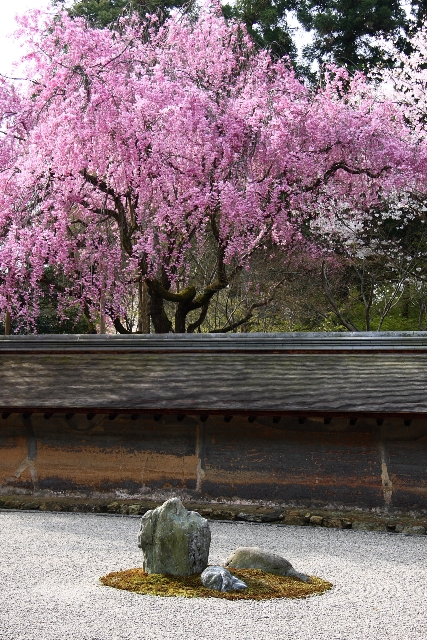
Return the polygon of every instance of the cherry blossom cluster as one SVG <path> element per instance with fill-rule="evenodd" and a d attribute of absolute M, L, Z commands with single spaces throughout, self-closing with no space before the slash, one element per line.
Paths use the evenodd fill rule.
<path fill-rule="evenodd" d="M 82 19 L 71 20 L 64 12 L 53 18 L 36 11 L 21 18 L 21 36 L 26 42 L 27 81 L 16 85 L 3 79 L 0 84 L 0 310 L 31 324 L 46 286 L 55 287 L 61 300 L 74 299 L 96 316 L 101 298 L 115 314 L 121 311 L 128 288 L 140 277 L 153 282 L 164 272 L 172 288 L 177 280 L 191 285 L 190 252 L 202 252 L 208 236 L 213 237 L 224 264 L 249 265 L 253 252 L 274 245 L 285 252 L 291 243 L 307 241 L 311 224 L 338 229 L 345 215 L 356 222 L 389 193 L 407 189 L 413 180 L 418 150 L 402 113 L 392 100 L 380 98 L 361 75 L 351 77 L 344 70 L 331 66 L 322 85 L 315 90 L 302 84 L 286 60 L 273 61 L 266 51 L 257 51 L 242 25 L 224 19 L 213 5 L 206 5 L 196 20 L 176 15 L 159 28 L 154 18 L 123 20 L 116 30 L 90 28 Z"/>

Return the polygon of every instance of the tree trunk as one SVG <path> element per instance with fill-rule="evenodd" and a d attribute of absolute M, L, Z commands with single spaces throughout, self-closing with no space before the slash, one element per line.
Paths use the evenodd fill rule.
<path fill-rule="evenodd" d="M 186 333 L 186 318 L 188 314 L 188 309 L 187 305 L 179 304 L 178 303 L 175 315 L 175 333 Z"/>
<path fill-rule="evenodd" d="M 104 293 L 101 294 L 100 303 L 100 334 L 105 334 L 106 332 L 106 328 L 105 307 L 105 298 Z"/>
<path fill-rule="evenodd" d="M 150 333 L 150 325 L 149 308 L 148 292 L 146 283 L 139 279 L 138 286 L 138 332 L 144 334 Z"/>
<path fill-rule="evenodd" d="M 10 335 L 11 331 L 11 319 L 10 312 L 8 311 L 6 311 L 5 318 L 5 329 L 4 334 L 6 335 Z"/>
<path fill-rule="evenodd" d="M 173 332 L 173 327 L 171 322 L 167 316 L 164 307 L 164 302 L 163 298 L 159 295 L 148 285 L 150 293 L 150 314 L 153 324 L 155 333 L 168 333 Z"/>

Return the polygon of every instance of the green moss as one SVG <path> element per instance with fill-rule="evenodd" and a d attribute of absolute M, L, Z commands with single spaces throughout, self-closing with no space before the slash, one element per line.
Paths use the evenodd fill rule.
<path fill-rule="evenodd" d="M 225 593 L 205 588 L 201 583 L 199 574 L 181 577 L 157 574 L 147 574 L 140 567 L 117 572 L 113 572 L 99 579 L 103 585 L 148 595 L 168 597 L 193 597 L 216 598 L 231 600 L 261 600 L 279 598 L 305 598 L 310 595 L 321 594 L 332 588 L 332 584 L 320 578 L 311 576 L 310 583 L 305 583 L 293 578 L 278 576 L 253 569 L 233 570 L 233 574 L 244 581 L 249 586 L 246 590 Z"/>

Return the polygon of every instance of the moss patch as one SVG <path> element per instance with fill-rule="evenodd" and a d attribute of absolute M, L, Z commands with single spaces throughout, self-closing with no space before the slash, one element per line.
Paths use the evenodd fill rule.
<path fill-rule="evenodd" d="M 261 600 L 277 598 L 305 598 L 310 595 L 321 594 L 330 589 L 334 585 L 318 577 L 310 576 L 310 583 L 305 583 L 293 578 L 278 576 L 253 569 L 233 570 L 233 574 L 244 581 L 249 587 L 243 591 L 227 592 L 220 592 L 202 587 L 199 574 L 182 577 L 157 574 L 148 574 L 139 567 L 118 572 L 113 572 L 99 579 L 103 585 L 148 595 L 167 596 L 218 598 L 230 600 Z"/>

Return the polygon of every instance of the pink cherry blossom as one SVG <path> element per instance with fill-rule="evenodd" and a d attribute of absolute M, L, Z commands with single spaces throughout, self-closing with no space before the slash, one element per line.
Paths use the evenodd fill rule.
<path fill-rule="evenodd" d="M 154 302 L 168 300 L 177 304 L 185 317 L 190 310 L 203 310 L 218 290 L 228 285 L 236 269 L 249 268 L 253 253 L 274 244 L 284 252 L 297 242 L 310 251 L 307 230 L 312 222 L 322 220 L 333 228 L 338 214 L 356 220 L 390 192 L 406 188 L 411 181 L 416 150 L 400 110 L 390 101 L 380 98 L 361 75 L 351 77 L 343 70 L 331 67 L 322 86 L 314 91 L 300 82 L 286 60 L 273 62 L 266 51 L 256 51 L 243 26 L 223 19 L 213 5 L 204 7 L 195 23 L 185 16 L 172 17 L 160 30 L 153 22 L 123 21 L 119 30 L 96 30 L 62 13 L 53 19 L 37 11 L 21 19 L 21 36 L 27 43 L 26 67 L 29 81 L 15 85 L 3 79 L 0 85 L 1 142 L 0 147 L 0 308 L 32 327 L 49 268 L 55 274 L 63 301 L 73 299 L 97 318 L 101 298 L 112 318 L 123 313 L 128 290 L 142 277 Z M 193 289 L 191 256 L 204 255 L 209 247 L 214 248 L 216 268 L 210 281 Z M 181 317 L 174 330 L 186 330 Z"/>

